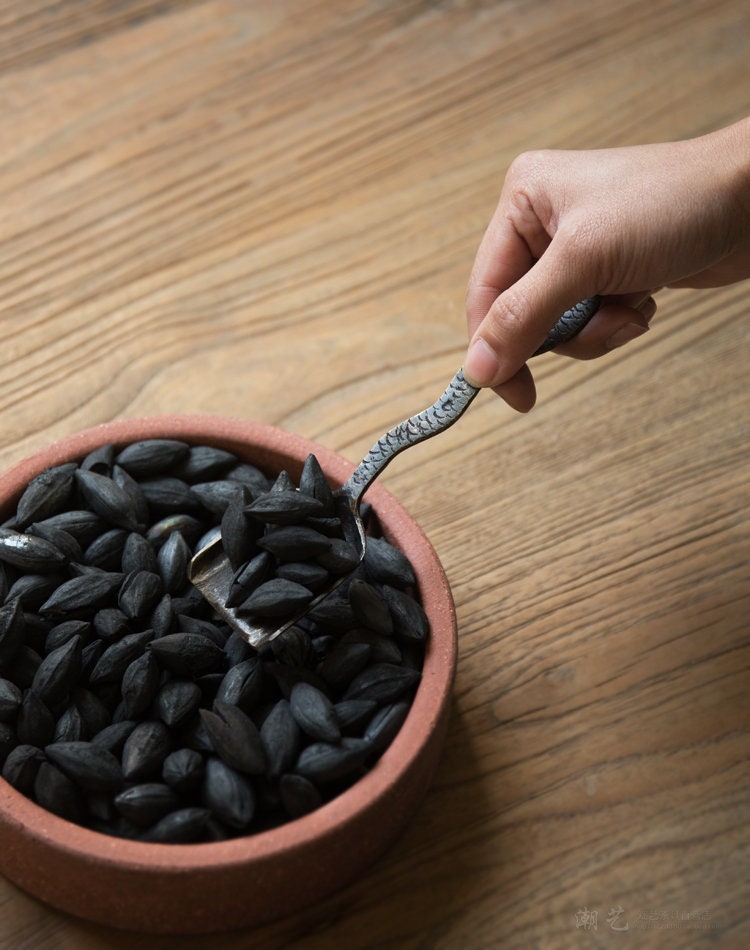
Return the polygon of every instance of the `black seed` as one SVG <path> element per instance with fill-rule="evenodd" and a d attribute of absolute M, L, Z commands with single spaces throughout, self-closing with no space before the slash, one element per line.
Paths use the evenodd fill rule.
<path fill-rule="evenodd" d="M 382 538 L 367 537 L 364 563 L 365 569 L 369 579 L 376 583 L 387 584 L 400 588 L 407 587 L 416 583 L 414 572 L 407 557 L 399 550 Z"/>
<path fill-rule="evenodd" d="M 321 503 L 326 514 L 333 514 L 335 509 L 335 500 L 325 475 L 315 455 L 309 454 L 304 464 L 300 478 L 299 487 L 301 492 L 313 497 Z"/>
<path fill-rule="evenodd" d="M 82 545 L 87 545 L 99 534 L 106 529 L 106 525 L 99 515 L 92 511 L 83 509 L 59 512 L 58 514 L 37 522 L 35 524 L 54 527 L 64 530 L 71 535 Z"/>
<path fill-rule="evenodd" d="M 5 678 L 0 678 L 0 721 L 7 722 L 13 719 L 22 701 L 22 691 L 16 684 Z"/>
<path fill-rule="evenodd" d="M 32 794 L 36 777 L 40 766 L 45 760 L 43 752 L 38 747 L 27 744 L 20 744 L 9 751 L 2 769 L 2 777 L 11 785 L 22 793 L 28 796 Z"/>
<path fill-rule="evenodd" d="M 123 574 L 96 570 L 73 578 L 61 584 L 39 609 L 41 613 L 53 616 L 60 616 L 66 613 L 80 611 L 105 605 L 115 595 L 123 580 Z"/>
<path fill-rule="evenodd" d="M 309 633 L 298 626 L 292 626 L 274 638 L 270 645 L 275 658 L 281 663 L 294 667 L 314 667 L 316 660 L 316 656 Z"/>
<path fill-rule="evenodd" d="M 136 571 L 148 571 L 154 573 L 158 571 L 156 554 L 151 544 L 144 536 L 135 532 L 130 532 L 127 536 L 123 547 L 120 566 L 123 572 L 127 574 Z"/>
<path fill-rule="evenodd" d="M 166 592 L 170 594 L 178 594 L 188 584 L 188 566 L 192 556 L 192 552 L 182 535 L 178 532 L 174 532 L 159 550 L 157 561 L 159 572 Z"/>
<path fill-rule="evenodd" d="M 122 720 L 110 724 L 97 732 L 90 740 L 93 744 L 114 754 L 119 755 L 123 747 L 126 740 L 136 726 L 136 722 L 132 720 Z"/>
<path fill-rule="evenodd" d="M 290 490 L 295 490 L 296 486 L 287 471 L 281 470 L 277 475 L 273 482 L 267 490 L 275 492 Z"/>
<path fill-rule="evenodd" d="M 237 457 L 232 453 L 216 447 L 201 445 L 190 447 L 188 455 L 172 468 L 172 474 L 189 482 L 197 482 L 209 480 L 225 474 L 231 468 L 237 464 Z"/>
<path fill-rule="evenodd" d="M 79 688 L 74 691 L 73 699 L 80 713 L 86 735 L 95 735 L 107 726 L 110 721 L 110 713 L 99 697 L 87 689 Z"/>
<path fill-rule="evenodd" d="M 119 465 L 115 464 L 112 470 L 112 480 L 129 496 L 135 515 L 135 519 L 139 530 L 144 530 L 151 519 L 151 514 L 147 500 L 139 482 L 134 479 L 132 475 Z"/>
<path fill-rule="evenodd" d="M 313 743 L 302 750 L 294 770 L 316 784 L 328 784 L 348 777 L 359 771 L 370 750 L 369 744 L 363 740 L 344 738 L 339 746 L 323 742 Z"/>
<path fill-rule="evenodd" d="M 388 604 L 392 616 L 394 629 L 397 635 L 406 640 L 420 643 L 424 641 L 429 631 L 429 621 L 425 612 L 419 603 L 413 598 L 392 586 L 384 585 L 383 594 Z"/>
<path fill-rule="evenodd" d="M 231 667 L 253 657 L 256 653 L 246 640 L 238 634 L 234 632 L 231 633 L 224 646 L 224 651 L 226 655 L 228 664 Z"/>
<path fill-rule="evenodd" d="M 229 505 L 233 503 L 236 498 L 244 498 L 244 494 L 247 490 L 238 482 L 227 480 L 218 480 L 199 483 L 191 485 L 192 497 L 210 513 L 217 516 L 222 516 Z"/>
<path fill-rule="evenodd" d="M 33 478 L 26 487 L 17 505 L 16 518 L 18 525 L 25 527 L 33 522 L 42 520 L 61 512 L 69 502 L 72 496 L 74 473 L 77 467 L 75 463 L 66 463 L 48 469 Z"/>
<path fill-rule="evenodd" d="M 146 651 L 131 661 L 124 670 L 121 687 L 123 711 L 127 719 L 134 719 L 144 713 L 149 707 L 158 693 L 161 679 L 161 671 L 159 665 L 151 651 Z"/>
<path fill-rule="evenodd" d="M 45 656 L 36 671 L 32 683 L 32 689 L 49 707 L 64 699 L 77 683 L 81 671 L 82 643 L 80 636 L 76 635 L 59 647 L 53 650 Z"/>
<path fill-rule="evenodd" d="M 251 712 L 259 701 L 263 685 L 262 666 L 256 656 L 240 662 L 230 668 L 224 676 L 217 690 L 215 701 L 221 703 L 237 705 L 246 712 Z"/>
<path fill-rule="evenodd" d="M 99 474 L 110 475 L 114 461 L 115 453 L 114 446 L 108 443 L 100 446 L 90 452 L 83 460 L 80 464 L 80 469 L 94 471 Z"/>
<path fill-rule="evenodd" d="M 260 617 L 281 618 L 292 615 L 299 610 L 305 607 L 312 599 L 312 592 L 295 582 L 275 578 L 262 584 L 244 601 L 239 609 Z"/>
<path fill-rule="evenodd" d="M 402 652 L 398 644 L 391 637 L 384 637 L 362 628 L 355 628 L 342 635 L 341 642 L 346 643 L 352 642 L 365 643 L 371 647 L 371 662 L 376 663 L 384 662 L 398 664 L 402 663 Z"/>
<path fill-rule="evenodd" d="M 166 635 L 151 643 L 150 648 L 162 667 L 178 675 L 195 677 L 208 673 L 222 671 L 226 663 L 224 651 L 208 637 L 194 633 L 176 633 Z"/>
<path fill-rule="evenodd" d="M 169 594 L 165 594 L 160 600 L 154 609 L 149 620 L 149 626 L 154 630 L 155 638 L 160 638 L 172 631 L 174 620 L 174 615 L 172 607 L 172 600 Z"/>
<path fill-rule="evenodd" d="M 0 528 L 0 560 L 29 573 L 39 574 L 56 572 L 68 562 L 65 554 L 56 547 L 52 543 L 41 537 L 22 533 L 6 528 Z"/>
<path fill-rule="evenodd" d="M 144 839 L 153 843 L 177 844 L 197 841 L 204 837 L 212 814 L 208 809 L 192 806 L 177 810 L 165 816 L 150 829 Z"/>
<path fill-rule="evenodd" d="M 67 621 L 63 621 L 55 625 L 49 630 L 45 640 L 44 651 L 48 653 L 67 642 L 75 636 L 80 636 L 82 642 L 86 641 L 90 636 L 92 627 L 90 622 L 82 620 L 71 620 Z"/>
<path fill-rule="evenodd" d="M 356 620 L 349 602 L 339 597 L 328 597 L 313 607 L 308 615 L 309 619 L 330 630 L 341 631 L 348 630 L 356 625 Z"/>
<path fill-rule="evenodd" d="M 25 625 L 21 602 L 16 599 L 0 607 L 0 671 L 5 670 L 16 654 L 23 641 L 25 629 Z"/>
<path fill-rule="evenodd" d="M 402 700 L 385 706 L 377 711 L 365 730 L 363 738 L 371 745 L 373 752 L 382 752 L 388 747 L 395 737 L 403 724 L 409 712 L 410 703 Z"/>
<path fill-rule="evenodd" d="M 348 590 L 348 595 L 352 610 L 358 622 L 375 633 L 386 636 L 390 635 L 393 631 L 393 622 L 387 601 L 375 587 L 363 580 L 356 578 L 351 581 Z"/>
<path fill-rule="evenodd" d="M 141 619 L 151 612 L 163 595 L 162 581 L 159 575 L 146 571 L 139 571 L 127 575 L 120 589 L 118 596 L 118 606 L 130 620 Z"/>
<path fill-rule="evenodd" d="M 173 789 L 164 783 L 150 782 L 135 785 L 119 793 L 114 799 L 114 806 L 121 815 L 133 824 L 139 827 L 147 827 L 154 824 L 170 812 L 175 810 L 179 804 L 179 800 Z"/>
<path fill-rule="evenodd" d="M 271 484 L 269 480 L 258 468 L 248 463 L 239 463 L 231 468 L 226 473 L 226 478 L 240 482 L 248 487 L 256 495 L 260 494 L 268 490 Z"/>
<path fill-rule="evenodd" d="M 180 513 L 188 512 L 197 506 L 189 485 L 180 479 L 172 477 L 161 477 L 143 480 L 139 484 L 151 510 L 159 514 Z"/>
<path fill-rule="evenodd" d="M 91 673 L 98 662 L 106 646 L 104 641 L 95 638 L 82 649 L 81 664 L 81 671 L 80 676 L 81 682 L 88 682 Z"/>
<path fill-rule="evenodd" d="M 289 562 L 284 564 L 280 564 L 276 570 L 276 576 L 280 578 L 293 581 L 302 585 L 314 592 L 320 589 L 328 580 L 328 571 L 319 564 L 312 562 Z"/>
<path fill-rule="evenodd" d="M 57 721 L 54 732 L 53 739 L 54 743 L 60 742 L 77 741 L 89 738 L 86 734 L 83 722 L 78 707 L 71 703 L 63 712 Z"/>
<path fill-rule="evenodd" d="M 130 782 L 147 779 L 160 774 L 164 761 L 171 749 L 171 739 L 169 729 L 163 722 L 156 720 L 148 720 L 137 724 L 124 743 L 122 754 L 122 769 L 125 779 Z"/>
<path fill-rule="evenodd" d="M 13 584 L 8 592 L 7 597 L 8 602 L 17 599 L 21 602 L 25 610 L 35 610 L 39 608 L 62 582 L 64 578 L 58 574 L 22 574 Z"/>
<path fill-rule="evenodd" d="M 18 745 L 18 738 L 13 728 L 7 723 L 0 722 L 0 767 L 3 766 L 11 752 Z"/>
<path fill-rule="evenodd" d="M 300 682 L 292 688 L 289 701 L 292 714 L 300 728 L 311 738 L 333 743 L 337 742 L 340 737 L 340 728 L 333 705 L 329 699 L 319 690 L 308 683 Z"/>
<path fill-rule="evenodd" d="M 204 774 L 204 760 L 200 752 L 190 748 L 182 748 L 170 753 L 163 762 L 162 773 L 163 781 L 173 788 L 180 792 L 188 792 L 196 788 L 201 784 Z"/>
<path fill-rule="evenodd" d="M 204 522 L 186 513 L 169 514 L 156 522 L 146 531 L 146 539 L 157 547 L 164 543 L 173 533 L 177 532 L 181 534 L 189 544 L 194 544 L 206 530 Z"/>
<path fill-rule="evenodd" d="M 295 525 L 309 517 L 321 516 L 326 514 L 325 506 L 317 499 L 294 489 L 274 490 L 259 497 L 245 508 L 246 513 L 258 520 L 268 524 L 281 525 Z"/>
<path fill-rule="evenodd" d="M 214 711 L 202 709 L 200 714 L 214 750 L 226 764 L 241 772 L 254 775 L 262 774 L 266 766 L 266 758 L 264 748 L 257 728 L 251 719 L 237 706 L 218 701 L 214 703 Z"/>
<path fill-rule="evenodd" d="M 26 533 L 43 538 L 64 554 L 67 561 L 81 561 L 83 557 L 83 551 L 80 543 L 72 534 L 60 528 L 41 522 L 35 522 L 28 526 Z"/>
<path fill-rule="evenodd" d="M 337 575 L 352 571 L 359 565 L 360 557 L 358 550 L 350 543 L 342 539 L 331 538 L 329 550 L 317 556 L 316 561 L 330 572 Z"/>
<path fill-rule="evenodd" d="M 16 717 L 16 733 L 19 743 L 28 744 L 42 747 L 51 742 L 54 736 L 56 722 L 55 718 L 43 700 L 31 689 L 26 689 Z"/>
<path fill-rule="evenodd" d="M 265 751 L 267 763 L 267 772 L 269 776 L 276 777 L 289 770 L 294 764 L 298 756 L 301 742 L 301 733 L 287 700 L 283 699 L 277 701 L 275 705 L 263 722 L 260 729 L 260 738 Z"/>
<path fill-rule="evenodd" d="M 138 529 L 138 520 L 136 507 L 130 494 L 112 479 L 92 471 L 83 471 L 79 469 L 75 474 L 76 481 L 83 497 L 93 511 L 109 524 L 132 531 Z"/>
<path fill-rule="evenodd" d="M 155 711 L 166 725 L 173 727 L 182 723 L 198 709 L 202 698 L 201 688 L 194 682 L 190 680 L 168 680 L 160 688 L 157 695 L 155 705 Z"/>
<path fill-rule="evenodd" d="M 226 607 L 235 607 L 243 603 L 254 590 L 273 575 L 274 562 L 272 556 L 267 552 L 262 552 L 244 564 L 235 572 L 226 602 Z"/>
<path fill-rule="evenodd" d="M 106 648 L 89 677 L 89 683 L 93 685 L 105 683 L 120 683 L 127 668 L 133 660 L 144 652 L 146 645 L 153 640 L 153 631 L 147 630 L 128 634 Z"/>
<path fill-rule="evenodd" d="M 187 458 L 189 453 L 189 446 L 185 443 L 177 440 L 159 439 L 150 439 L 131 443 L 121 450 L 116 458 L 116 463 L 127 471 L 134 477 L 139 479 L 146 476 L 166 471 Z"/>
<path fill-rule="evenodd" d="M 316 810 L 322 803 L 322 796 L 314 784 L 302 775 L 288 774 L 281 777 L 279 785 L 279 790 L 283 807 L 290 818 L 297 818 Z"/>
<path fill-rule="evenodd" d="M 307 558 L 321 554 L 329 549 L 331 545 L 331 539 L 311 528 L 307 528 L 303 525 L 289 525 L 269 532 L 258 541 L 258 546 L 271 553 L 276 558 L 280 561 L 303 561 Z"/>
<path fill-rule="evenodd" d="M 206 768 L 202 791 L 204 802 L 217 818 L 233 829 L 240 831 L 246 830 L 252 821 L 255 810 L 255 796 L 249 779 L 232 768 L 218 758 L 210 757 L 206 763 Z"/>
<path fill-rule="evenodd" d="M 93 619 L 93 627 L 98 637 L 108 641 L 113 641 L 121 638 L 132 631 L 131 630 L 128 619 L 121 609 L 112 607 L 113 608 L 104 608 L 96 612 Z"/>
<path fill-rule="evenodd" d="M 45 760 L 39 766 L 34 783 L 33 797 L 40 806 L 57 815 L 70 821 L 78 823 L 82 821 L 84 812 L 83 803 L 79 789 L 73 781 L 59 769 Z"/>
<path fill-rule="evenodd" d="M 113 528 L 101 534 L 91 542 L 84 553 L 83 562 L 88 565 L 99 567 L 108 571 L 120 571 L 124 546 L 128 536 L 128 532 L 122 528 Z"/>
<path fill-rule="evenodd" d="M 115 791 L 122 786 L 123 774 L 117 759 L 111 752 L 90 742 L 80 741 L 76 742 L 59 742 L 45 746 L 44 753 L 52 762 L 78 785 L 82 788 L 94 791 Z"/>
<path fill-rule="evenodd" d="M 250 499 L 250 491 L 244 486 L 239 486 L 240 489 L 232 499 L 223 512 L 220 525 L 220 532 L 223 548 L 232 566 L 235 571 L 256 553 L 256 541 L 262 534 L 264 529 L 262 525 L 247 518 L 243 512 Z"/>
<path fill-rule="evenodd" d="M 307 682 L 319 689 L 324 693 L 328 692 L 328 687 L 324 680 L 314 671 L 305 667 L 294 667 L 281 663 L 273 663 L 269 662 L 264 664 L 265 672 L 272 676 L 280 692 L 284 698 L 289 699 L 293 687 L 299 682 Z"/>
<path fill-rule="evenodd" d="M 371 656 L 371 647 L 364 643 L 347 643 L 339 642 L 318 668 L 318 674 L 336 691 L 345 689 L 355 676 L 365 668 Z"/>
<path fill-rule="evenodd" d="M 365 725 L 370 719 L 377 708 L 377 703 L 373 700 L 343 700 L 335 704 L 334 708 L 342 733 L 349 734 L 360 732 Z"/>
<path fill-rule="evenodd" d="M 321 517 L 309 518 L 305 520 L 305 525 L 332 539 L 339 539 L 343 538 L 343 530 L 340 518 L 332 516 L 330 517 Z"/>
<path fill-rule="evenodd" d="M 344 694 L 345 699 L 373 699 L 380 705 L 393 702 L 399 698 L 420 680 L 420 675 L 418 671 L 388 663 L 375 663 L 365 669 L 355 677 Z"/>
<path fill-rule="evenodd" d="M 181 632 L 190 633 L 197 633 L 207 637 L 219 646 L 223 648 L 226 641 L 230 633 L 229 628 L 225 625 L 219 625 L 210 621 L 182 614 L 177 617 L 177 622 Z"/>
<path fill-rule="evenodd" d="M 5 673 L 8 678 L 22 689 L 30 687 L 37 670 L 43 658 L 31 647 L 24 642 L 16 652 L 12 660 L 5 669 Z"/>
<path fill-rule="evenodd" d="M 213 748 L 203 723 L 199 715 L 194 715 L 184 724 L 179 733 L 179 744 L 202 753 L 213 753 Z"/>

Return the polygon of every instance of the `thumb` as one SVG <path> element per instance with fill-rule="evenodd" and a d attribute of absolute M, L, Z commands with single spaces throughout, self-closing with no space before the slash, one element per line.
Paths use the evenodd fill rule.
<path fill-rule="evenodd" d="M 497 297 L 484 318 L 472 336 L 463 366 L 464 375 L 471 384 L 480 387 L 498 387 L 513 377 L 543 342 L 549 331 L 563 313 L 585 296 L 591 296 L 590 287 L 586 287 L 580 275 L 574 273 L 575 268 L 561 266 L 554 249 L 554 241 L 541 258 L 515 283 Z"/>

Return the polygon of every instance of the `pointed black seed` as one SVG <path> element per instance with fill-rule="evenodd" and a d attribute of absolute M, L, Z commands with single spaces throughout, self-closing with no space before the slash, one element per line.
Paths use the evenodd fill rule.
<path fill-rule="evenodd" d="M 264 748 L 257 728 L 251 719 L 237 706 L 218 701 L 214 703 L 213 711 L 202 709 L 200 714 L 212 745 L 217 755 L 228 765 L 241 772 L 253 775 L 263 774 L 266 766 L 266 758 Z"/>
<path fill-rule="evenodd" d="M 124 743 L 122 754 L 122 772 L 128 782 L 146 780 L 160 774 L 165 759 L 171 750 L 172 741 L 168 727 L 163 722 L 156 720 L 146 720 L 135 727 Z"/>
<path fill-rule="evenodd" d="M 116 463 L 127 471 L 134 477 L 139 479 L 147 476 L 166 471 L 187 458 L 189 453 L 189 446 L 185 443 L 178 440 L 158 439 L 150 439 L 131 443 L 121 450 L 116 457 Z"/>
<path fill-rule="evenodd" d="M 154 824 L 170 812 L 175 810 L 179 803 L 178 795 L 168 785 L 157 782 L 150 782 L 135 785 L 119 793 L 114 799 L 114 806 L 120 814 L 133 824 L 139 827 L 148 827 Z"/>
<path fill-rule="evenodd" d="M 130 494 L 108 477 L 92 471 L 83 471 L 79 469 L 75 474 L 76 481 L 83 497 L 93 511 L 111 525 L 129 530 L 137 530 L 138 524 L 136 509 Z"/>
<path fill-rule="evenodd" d="M 112 753 L 101 747 L 90 742 L 58 742 L 44 747 L 45 755 L 80 787 L 94 791 L 115 791 L 122 786 L 123 776 L 119 761 Z"/>
<path fill-rule="evenodd" d="M 297 818 L 316 810 L 322 803 L 322 797 L 316 786 L 308 779 L 301 775 L 287 774 L 281 777 L 279 784 L 279 789 L 283 807 L 290 818 Z"/>
<path fill-rule="evenodd" d="M 61 512 L 67 505 L 72 495 L 74 474 L 77 467 L 75 463 L 67 463 L 50 468 L 31 479 L 18 502 L 16 514 L 17 523 L 24 528 L 32 522 L 42 520 Z"/>
<path fill-rule="evenodd" d="M 327 742 L 336 743 L 340 737 L 340 728 L 333 705 L 326 695 L 309 683 L 299 682 L 292 688 L 289 701 L 292 714 L 300 728 L 311 738 Z"/>
<path fill-rule="evenodd" d="M 230 827 L 238 831 L 245 831 L 252 821 L 255 811 L 255 796 L 249 779 L 232 768 L 218 758 L 210 757 L 207 762 L 202 791 L 203 800 L 217 818 Z"/>

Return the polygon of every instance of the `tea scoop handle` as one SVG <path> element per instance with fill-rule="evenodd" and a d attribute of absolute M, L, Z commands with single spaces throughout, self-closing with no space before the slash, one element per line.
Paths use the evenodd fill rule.
<path fill-rule="evenodd" d="M 375 443 L 341 490 L 352 498 L 356 505 L 367 489 L 394 457 L 404 450 L 444 431 L 455 423 L 464 413 L 480 390 L 467 382 L 461 368 L 453 378 L 444 392 L 434 404 L 392 428 Z M 535 351 L 534 356 L 551 350 L 560 344 L 573 338 L 584 327 L 599 308 L 600 298 L 596 296 L 582 301 L 565 312 L 552 329 L 543 344 Z"/>

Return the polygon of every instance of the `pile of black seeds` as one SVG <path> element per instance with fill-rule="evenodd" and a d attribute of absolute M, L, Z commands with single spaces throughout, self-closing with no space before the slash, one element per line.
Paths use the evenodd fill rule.
<path fill-rule="evenodd" d="M 261 831 L 312 811 L 352 785 L 373 765 L 401 728 L 419 681 L 428 622 L 415 594 L 415 578 L 407 558 L 383 538 L 371 512 L 364 563 L 306 617 L 258 652 L 231 629 L 188 581 L 189 558 L 219 530 L 236 574 L 231 597 L 239 609 L 267 617 L 287 613 L 350 565 L 352 556 L 330 507 L 330 491 L 313 456 L 306 461 L 298 489 L 284 471 L 275 480 L 224 450 L 169 440 L 148 440 L 121 447 L 103 446 L 79 462 L 51 467 L 28 484 L 14 513 L 0 528 L 0 759 L 3 779 L 53 813 L 103 833 L 152 842 L 214 841 Z"/>

